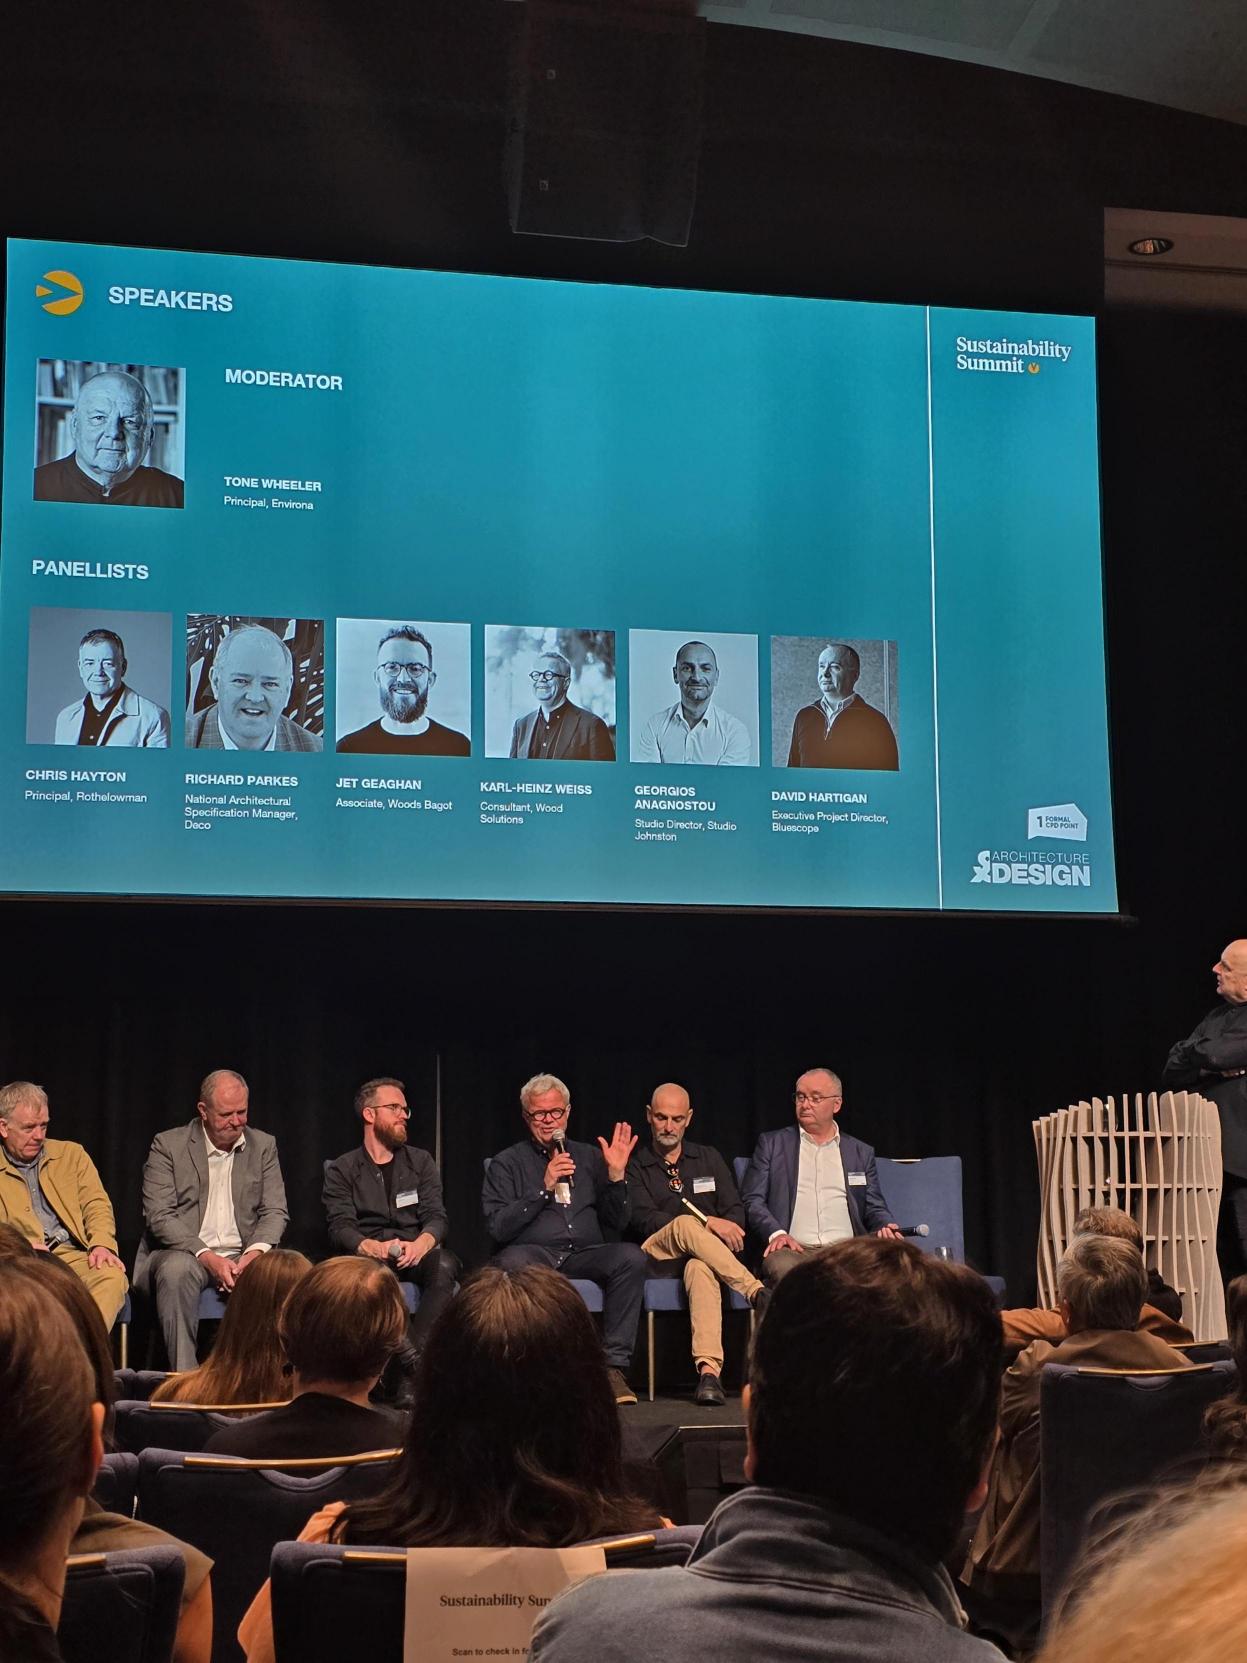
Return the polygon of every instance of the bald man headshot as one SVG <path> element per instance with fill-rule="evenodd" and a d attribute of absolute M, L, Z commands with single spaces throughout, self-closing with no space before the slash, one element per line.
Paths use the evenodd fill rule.
<path fill-rule="evenodd" d="M 896 737 L 886 716 L 855 693 L 861 670 L 860 656 L 852 646 L 834 642 L 824 647 L 819 656 L 816 677 L 820 698 L 798 710 L 794 719 L 787 766 L 825 768 L 894 771 L 899 767 Z"/>
<path fill-rule="evenodd" d="M 1188 1037 L 1171 1047 L 1161 1080 L 1165 1089 L 1192 1089 L 1216 1104 L 1220 1119 L 1224 1184 L 1222 1210 L 1224 1224 L 1218 1246 L 1225 1282 L 1247 1271 L 1247 938 L 1230 941 L 1212 968 L 1219 1001 Z"/>
<path fill-rule="evenodd" d="M 188 747 L 258 751 L 321 752 L 323 739 L 283 714 L 293 689 L 293 659 L 288 645 L 264 625 L 248 624 L 232 628 L 219 646 L 208 676 L 216 702 L 187 716 L 185 738 Z"/>
<path fill-rule="evenodd" d="M 674 704 L 653 714 L 635 733 L 630 760 L 641 763 L 749 766 L 753 762 L 750 735 L 744 723 L 714 702 L 720 675 L 717 656 L 712 647 L 702 640 L 689 640 L 678 649 L 671 674 L 680 696 Z"/>
<path fill-rule="evenodd" d="M 184 508 L 184 481 L 158 468 L 145 465 L 154 432 L 152 398 L 141 381 L 125 371 L 105 370 L 86 379 L 79 390 L 68 424 L 74 447 L 72 453 L 34 469 L 34 496 L 36 500 L 141 507 Z"/>

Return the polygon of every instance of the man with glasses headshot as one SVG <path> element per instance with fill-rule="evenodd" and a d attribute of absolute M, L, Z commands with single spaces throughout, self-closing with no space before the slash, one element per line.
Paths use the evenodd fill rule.
<path fill-rule="evenodd" d="M 571 663 L 560 652 L 549 652 L 538 656 L 529 677 L 538 706 L 515 721 L 509 753 L 511 758 L 566 761 L 615 761 L 615 750 L 609 729 L 599 717 L 566 698 L 571 676 Z"/>
<path fill-rule="evenodd" d="M 322 1196 L 331 1244 L 337 1253 L 362 1255 L 388 1264 L 400 1279 L 414 1283 L 421 1291 L 420 1305 L 409 1321 L 409 1342 L 418 1355 L 433 1323 L 454 1294 L 460 1262 L 444 1244 L 449 1229 L 440 1175 L 432 1154 L 408 1144 L 409 1109 L 402 1080 L 380 1076 L 358 1087 L 353 1105 L 362 1125 L 362 1144 L 325 1166 Z"/>
<path fill-rule="evenodd" d="M 521 1087 L 520 1100 L 527 1136 L 489 1161 L 481 1197 L 486 1225 L 498 1249 L 491 1263 L 507 1271 L 533 1264 L 548 1266 L 568 1277 L 596 1282 L 603 1290 L 603 1343 L 616 1403 L 631 1404 L 638 1400 L 625 1379 L 635 1343 L 647 1266 L 645 1255 L 635 1244 L 606 1239 L 604 1231 L 624 1232 L 632 1209 L 626 1167 L 638 1140 L 627 1123 L 615 1123 L 610 1141 L 598 1136 L 597 1146 L 566 1140 L 571 1095 L 563 1081 L 550 1074 L 537 1074 Z"/>
<path fill-rule="evenodd" d="M 382 714 L 378 719 L 338 740 L 336 750 L 348 753 L 469 756 L 470 742 L 466 735 L 441 724 L 427 715 L 428 702 L 438 679 L 433 666 L 433 646 L 426 636 L 412 624 L 399 624 L 387 630 L 378 644 L 377 661 L 371 674 L 378 691 Z"/>
<path fill-rule="evenodd" d="M 655 1089 L 645 1111 L 651 1134 L 650 1147 L 639 1149 L 628 1167 L 633 1209 L 629 1233 L 638 1239 L 655 1275 L 681 1275 L 687 1295 L 692 1327 L 692 1353 L 697 1374 L 696 1403 L 705 1406 L 721 1406 L 726 1400 L 721 1381 L 723 1354 L 721 1284 L 756 1304 L 765 1287 L 736 1256 L 745 1246 L 745 1212 L 731 1172 L 718 1150 L 687 1138 L 693 1111 L 689 1094 L 682 1086 L 669 1081 Z"/>
<path fill-rule="evenodd" d="M 794 1092 L 795 1124 L 760 1136 L 746 1172 L 741 1190 L 750 1229 L 763 1244 L 762 1280 L 773 1287 L 809 1249 L 870 1232 L 882 1237 L 901 1236 L 880 1189 L 873 1148 L 839 1131 L 836 1121 L 844 1102 L 840 1078 L 828 1068 L 814 1068 L 799 1076 Z"/>

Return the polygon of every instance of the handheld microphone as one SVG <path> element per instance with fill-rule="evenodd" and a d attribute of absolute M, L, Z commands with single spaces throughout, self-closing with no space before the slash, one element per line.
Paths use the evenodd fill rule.
<path fill-rule="evenodd" d="M 928 1237 L 931 1231 L 928 1224 L 919 1224 L 899 1227 L 901 1237 Z"/>
<path fill-rule="evenodd" d="M 571 1202 L 571 1180 L 565 1178 L 557 1181 L 554 1192 L 554 1199 L 557 1205 L 569 1206 Z M 566 1154 L 566 1145 L 565 1134 L 561 1129 L 553 1133 L 552 1142 L 559 1154 Z"/>

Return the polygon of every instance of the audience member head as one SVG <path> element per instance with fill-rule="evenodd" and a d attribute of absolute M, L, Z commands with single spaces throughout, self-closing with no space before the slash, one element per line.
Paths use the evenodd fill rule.
<path fill-rule="evenodd" d="M 286 1356 L 295 1371 L 296 1392 L 315 1387 L 355 1388 L 374 1385 L 389 1360 L 401 1346 L 406 1333 L 406 1311 L 397 1280 L 387 1266 L 369 1258 L 337 1257 L 319 1263 L 302 1279 L 283 1306 L 277 1329 Z"/>
<path fill-rule="evenodd" d="M 1119 1236 L 1078 1235 L 1069 1243 L 1057 1267 L 1057 1288 L 1061 1311 L 1070 1334 L 1089 1329 L 1136 1329 L 1147 1292 L 1147 1278 L 1140 1251 L 1132 1242 Z"/>
<path fill-rule="evenodd" d="M 1049 1627 L 1037 1663 L 1189 1663 L 1217 1663 L 1247 1653 L 1247 1579 L 1242 1574 L 1247 1558 L 1247 1488 L 1240 1482 L 1228 1487 L 1199 1482 L 1183 1491 L 1158 1496 L 1089 1556 L 1068 1603 Z"/>
<path fill-rule="evenodd" d="M 1247 1461 L 1247 1274 L 1232 1280 L 1225 1289 L 1225 1303 L 1230 1349 L 1237 1368 L 1237 1386 L 1233 1392 L 1209 1406 L 1204 1419 L 1204 1430 L 1210 1452 L 1214 1457 L 1236 1461 Z"/>
<path fill-rule="evenodd" d="M 38 1257 L 37 1252 L 32 1242 L 18 1227 L 4 1220 L 0 1225 L 0 1261 L 16 1260 L 21 1262 Z"/>
<path fill-rule="evenodd" d="M 394 1481 L 377 1500 L 353 1504 L 342 1523 L 340 1539 L 419 1545 L 498 1545 L 563 1546 L 616 1530 L 652 1528 L 660 1522 L 654 1510 L 626 1491 L 619 1424 L 600 1341 L 582 1301 L 565 1277 L 541 1266 L 511 1272 L 489 1267 L 473 1276 L 432 1326 L 417 1375 L 411 1426 Z"/>
<path fill-rule="evenodd" d="M 1075 1217 L 1071 1232 L 1072 1237 L 1091 1235 L 1117 1238 L 1130 1242 L 1142 1256 L 1144 1248 L 1143 1232 L 1137 1222 L 1128 1214 L 1119 1208 L 1108 1206 L 1083 1208 Z"/>
<path fill-rule="evenodd" d="M 116 1378 L 109 1336 L 99 1309 L 80 1277 L 53 1254 L 32 1252 L 29 1257 L 18 1261 L 14 1267 L 35 1278 L 45 1291 L 45 1296 L 55 1300 L 69 1317 L 91 1370 L 93 1383 L 93 1400 L 103 1405 L 107 1419 L 116 1396 Z"/>
<path fill-rule="evenodd" d="M 806 1255 L 776 1288 L 755 1339 L 747 1410 L 749 1438 L 746 1472 L 759 1485 L 807 1494 L 834 1510 L 893 1535 L 902 1534 L 933 1563 L 952 1549 L 969 1508 L 983 1504 L 983 1476 L 995 1426 L 1001 1362 L 1001 1325 L 990 1290 L 975 1272 L 921 1252 L 907 1243 L 864 1235 Z"/>
<path fill-rule="evenodd" d="M 212 1352 L 200 1367 L 164 1382 L 152 1395 L 152 1400 L 216 1404 L 273 1402 L 290 1398 L 292 1388 L 278 1331 L 279 1318 L 292 1291 L 312 1270 L 311 1262 L 298 1251 L 276 1248 L 254 1259 L 237 1281 L 229 1297 Z"/>
<path fill-rule="evenodd" d="M 96 1386 L 73 1321 L 59 1301 L 49 1299 L 44 1279 L 10 1260 L 0 1267 L 0 1516 L 0 1655 L 17 1657 L 32 1654 L 36 1647 L 23 1648 L 22 1627 L 31 1618 L 30 1606 L 55 1627 L 63 1585 L 65 1552 L 100 1463 L 103 1408 L 96 1402 Z"/>

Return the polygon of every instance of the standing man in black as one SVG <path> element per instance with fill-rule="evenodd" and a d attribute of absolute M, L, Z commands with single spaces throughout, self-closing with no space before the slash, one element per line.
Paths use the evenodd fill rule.
<path fill-rule="evenodd" d="M 354 1105 L 363 1125 L 363 1145 L 326 1165 L 322 1197 L 332 1245 L 339 1254 L 357 1254 L 388 1263 L 401 1280 L 411 1280 L 421 1291 L 420 1305 L 410 1321 L 410 1343 L 418 1354 L 430 1327 L 454 1293 L 460 1262 L 443 1244 L 448 1228 L 440 1175 L 431 1154 L 407 1144 L 409 1112 L 403 1082 L 389 1076 L 366 1081 L 357 1091 Z"/>
<path fill-rule="evenodd" d="M 625 1172 L 637 1141 L 628 1123 L 616 1123 L 610 1143 L 599 1136 L 597 1146 L 565 1140 L 571 1098 L 566 1084 L 551 1074 L 538 1074 L 521 1087 L 520 1101 L 528 1136 L 493 1158 L 487 1168 L 481 1200 L 488 1230 L 499 1249 L 492 1262 L 508 1272 L 532 1263 L 547 1266 L 570 1278 L 593 1281 L 603 1288 L 603 1343 L 616 1403 L 637 1402 L 625 1376 L 633 1354 L 647 1268 L 643 1252 L 633 1243 L 605 1240 L 604 1229 L 623 1233 L 629 1223 L 632 1202 Z"/>
<path fill-rule="evenodd" d="M 696 1402 L 715 1407 L 726 1402 L 721 1380 L 723 1353 L 721 1284 L 728 1286 L 755 1304 L 764 1286 L 736 1256 L 745 1247 L 745 1210 L 730 1170 L 719 1151 L 686 1137 L 693 1113 L 688 1091 L 671 1081 L 655 1089 L 646 1110 L 652 1145 L 638 1149 L 629 1167 L 633 1203 L 630 1231 L 639 1241 L 656 1274 L 682 1274 L 691 1316 L 693 1358 L 698 1376 Z"/>
<path fill-rule="evenodd" d="M 1169 1089 L 1193 1089 L 1217 1105 L 1221 1122 L 1222 1158 L 1225 1178 L 1223 1207 L 1233 1227 L 1239 1258 L 1238 1265 L 1222 1265 L 1225 1281 L 1247 1269 L 1247 939 L 1232 940 L 1212 968 L 1221 1002 L 1211 1010 L 1188 1038 L 1172 1046 L 1161 1081 Z"/>

